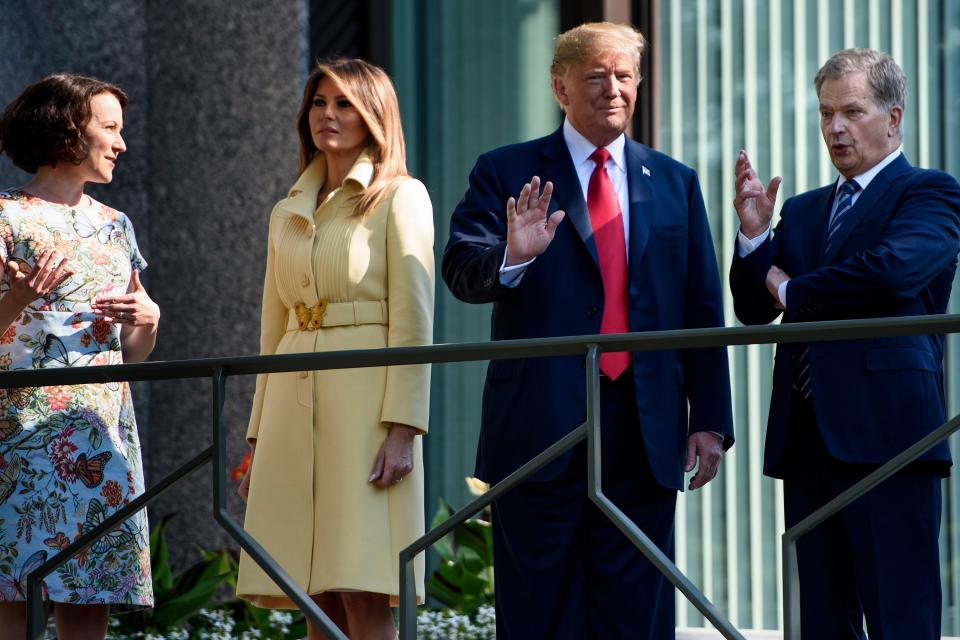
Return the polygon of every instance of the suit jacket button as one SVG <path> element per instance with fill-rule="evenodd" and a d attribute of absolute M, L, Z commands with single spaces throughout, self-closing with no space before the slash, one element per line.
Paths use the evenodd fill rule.
<path fill-rule="evenodd" d="M 306 379 L 308 376 L 308 372 L 304 371 L 302 371 L 298 373 L 300 379 Z"/>
<path fill-rule="evenodd" d="M 589 306 L 586 310 L 586 315 L 591 317 L 594 316 L 598 313 L 598 307 L 596 306 Z"/>
<path fill-rule="evenodd" d="M 310 280 L 308 276 L 305 275 L 302 277 L 301 284 L 304 288 L 305 287 L 309 286 L 310 282 Z"/>
<path fill-rule="evenodd" d="M 488 288 L 492 287 L 493 283 L 493 279 L 488 277 L 483 280 L 482 284 L 484 288 Z"/>

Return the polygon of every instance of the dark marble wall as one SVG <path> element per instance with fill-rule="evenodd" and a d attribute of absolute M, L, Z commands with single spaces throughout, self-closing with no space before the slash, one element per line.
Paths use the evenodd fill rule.
<path fill-rule="evenodd" d="M 113 184 L 89 189 L 92 195 L 130 214 L 149 265 L 144 284 L 163 312 L 154 361 L 257 353 L 259 312 L 268 213 L 274 202 L 283 196 L 295 177 L 298 156 L 293 125 L 305 69 L 305 0 L 267 0 L 259 3 L 224 0 L 131 1 L 127 0 L 0 0 L 0 103 L 6 104 L 29 82 L 53 71 L 70 70 L 117 82 L 130 95 L 125 131 L 128 151 L 119 161 Z M 136 383 L 134 392 L 149 485 L 211 443 L 210 383 L 205 379 Z M 187 561 L 193 544 L 213 548 L 231 544 L 211 516 L 211 470 L 205 467 L 150 508 L 153 519 L 176 510 L 170 537 L 182 563 Z M 227 420 L 232 437 L 227 449 L 233 461 L 240 458 L 254 380 L 239 378 L 228 381 Z M 17 186 L 27 177 L 0 156 L 0 186 Z"/>

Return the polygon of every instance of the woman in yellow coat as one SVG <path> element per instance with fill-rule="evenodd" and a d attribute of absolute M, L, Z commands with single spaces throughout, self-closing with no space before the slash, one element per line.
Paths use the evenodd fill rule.
<path fill-rule="evenodd" d="M 432 206 L 423 184 L 407 175 L 404 144 L 397 100 L 391 81 L 382 70 L 359 59 L 338 59 L 320 63 L 307 80 L 297 125 L 300 143 L 300 177 L 271 213 L 261 321 L 261 354 L 289 353 L 429 344 L 432 340 L 434 281 Z M 394 638 L 396 633 L 390 608 L 399 595 L 398 553 L 424 532 L 421 437 L 428 429 L 429 365 L 418 365 L 259 375 L 247 437 L 254 455 L 239 492 L 247 501 L 245 527 L 351 638 Z M 288 608 L 295 606 L 248 556 L 241 557 L 237 594 L 263 607 Z M 423 599 L 423 560 L 416 567 L 418 599 Z M 310 628 L 310 637 L 320 637 L 318 629 Z"/>

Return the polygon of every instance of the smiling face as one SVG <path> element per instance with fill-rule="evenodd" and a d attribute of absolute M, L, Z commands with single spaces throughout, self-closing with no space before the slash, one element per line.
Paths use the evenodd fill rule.
<path fill-rule="evenodd" d="M 105 92 L 96 95 L 90 100 L 91 116 L 84 128 L 83 135 L 88 151 L 87 156 L 76 168 L 84 182 L 105 183 L 111 182 L 116 161 L 119 155 L 127 149 L 121 134 L 123 127 L 123 110 L 119 101 L 112 93 Z"/>
<path fill-rule="evenodd" d="M 639 78 L 634 57 L 624 53 L 603 52 L 588 57 L 580 63 L 572 64 L 562 76 L 553 76 L 552 81 L 555 97 L 565 111 L 567 117 L 576 130 L 598 147 L 606 146 L 626 130 L 633 115 Z"/>
<path fill-rule="evenodd" d="M 309 126 L 313 142 L 319 151 L 329 155 L 358 156 L 368 143 L 370 136 L 370 131 L 359 112 L 331 79 L 324 76 L 317 85 L 308 115 Z"/>
<path fill-rule="evenodd" d="M 896 105 L 886 112 L 877 106 L 865 72 L 852 72 L 837 78 L 824 80 L 819 92 L 821 131 L 832 161 L 837 170 L 848 179 L 861 175 L 876 165 L 901 145 L 898 131 L 903 113 L 902 107 Z"/>

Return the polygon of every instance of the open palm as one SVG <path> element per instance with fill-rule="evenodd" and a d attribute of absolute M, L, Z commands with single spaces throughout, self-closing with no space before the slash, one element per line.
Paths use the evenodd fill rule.
<path fill-rule="evenodd" d="M 552 183 L 548 181 L 540 193 L 540 178 L 535 176 L 522 189 L 517 199 L 509 198 L 506 205 L 507 221 L 507 266 L 528 262 L 543 253 L 552 240 L 557 227 L 566 214 L 559 210 L 547 216 L 553 189 Z"/>
<path fill-rule="evenodd" d="M 745 151 L 741 151 L 736 164 L 736 194 L 734 203 L 741 225 L 741 230 L 747 237 L 755 237 L 765 231 L 768 227 L 772 217 L 777 195 L 782 180 L 779 176 L 772 178 L 769 184 L 765 189 L 751 163 Z"/>

